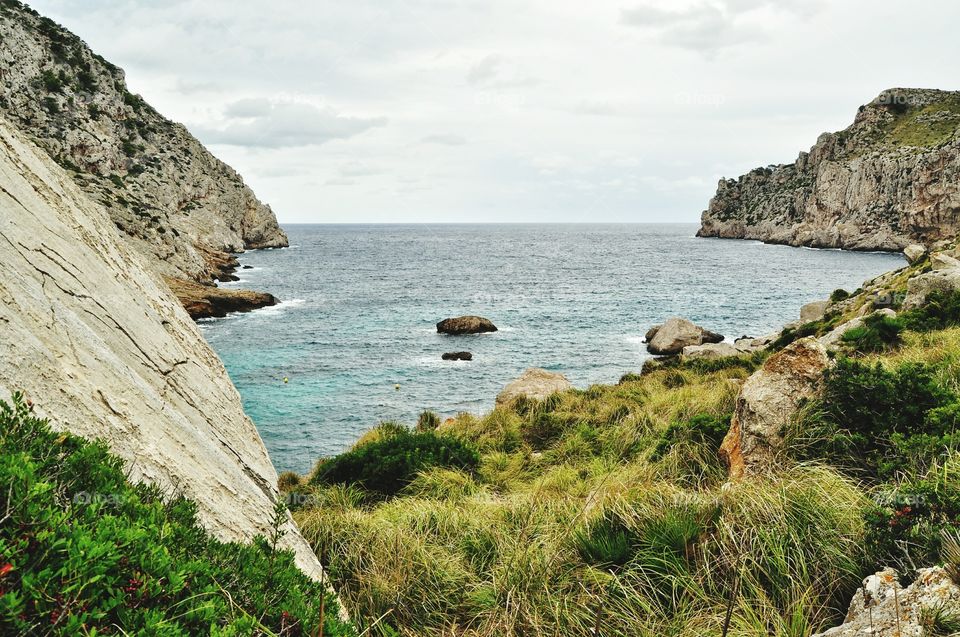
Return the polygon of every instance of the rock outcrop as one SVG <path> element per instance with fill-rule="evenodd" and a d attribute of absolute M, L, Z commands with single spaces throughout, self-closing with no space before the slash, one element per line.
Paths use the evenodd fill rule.
<path fill-rule="evenodd" d="M 928 254 L 924 246 L 917 244 L 910 244 L 903 249 L 904 256 L 909 264 L 914 264 Z"/>
<path fill-rule="evenodd" d="M 813 636 L 818 637 L 849 637 L 895 635 L 906 637 L 920 637 L 933 634 L 925 624 L 925 613 L 945 610 L 954 614 L 960 607 L 960 586 L 953 582 L 945 570 L 937 567 L 918 570 L 916 581 L 906 588 L 901 587 L 897 573 L 889 568 L 866 578 L 851 602 L 844 624 Z"/>
<path fill-rule="evenodd" d="M 895 318 L 897 315 L 895 311 L 888 308 L 885 308 L 854 318 L 836 327 L 829 332 L 818 338 L 818 340 L 821 344 L 829 349 L 833 349 L 839 347 L 843 341 L 843 336 L 849 331 L 863 326 L 866 317 L 874 314 Z"/>
<path fill-rule="evenodd" d="M 914 89 L 890 89 L 860 109 L 852 126 L 838 133 L 823 133 L 808 153 L 801 153 L 794 163 L 756 169 L 736 179 L 721 179 L 716 193 L 703 215 L 698 236 L 755 239 L 772 243 L 863 250 L 901 250 L 912 243 L 929 243 L 958 236 L 960 223 L 960 92 Z"/>
<path fill-rule="evenodd" d="M 682 349 L 682 358 L 687 359 L 706 359 L 711 360 L 744 354 L 744 350 L 739 349 L 735 346 L 728 343 L 707 343 L 702 345 L 695 345 L 687 346 Z"/>
<path fill-rule="evenodd" d="M 473 357 L 471 352 L 465 351 L 459 352 L 451 352 L 445 353 L 441 355 L 442 360 L 455 361 L 471 361 Z"/>
<path fill-rule="evenodd" d="M 550 372 L 540 368 L 529 368 L 518 378 L 506 385 L 496 398 L 496 405 L 505 405 L 509 404 L 522 396 L 537 400 L 542 400 L 557 392 L 569 390 L 573 387 L 569 380 L 562 374 Z"/>
<path fill-rule="evenodd" d="M 908 310 L 922 306 L 930 295 L 935 292 L 952 293 L 960 291 L 960 268 L 948 268 L 929 272 L 912 277 L 908 282 L 906 296 L 903 303 L 903 309 Z"/>
<path fill-rule="evenodd" d="M 196 500 L 203 525 L 225 540 L 250 540 L 257 534 L 267 535 L 277 494 L 277 476 L 256 428 L 243 412 L 241 401 L 223 366 L 176 298 L 122 237 L 107 211 L 92 199 L 48 156 L 0 117 L 0 303 L 0 395 L 22 390 L 54 425 L 91 439 L 100 438 L 127 461 L 132 480 L 153 482 Z M 283 544 L 295 551 L 298 563 L 308 574 L 319 576 L 320 564 L 291 521 Z"/>
<path fill-rule="evenodd" d="M 226 279 L 236 264 L 230 254 L 249 249 L 287 246 L 287 239 L 270 208 L 259 201 L 235 171 L 216 158 L 180 124 L 169 121 L 126 87 L 123 71 L 92 52 L 78 37 L 17 1 L 0 3 L 0 114 L 49 154 L 91 199 L 104 207 L 129 244 L 146 257 L 147 267 L 163 276 L 205 283 Z"/>
<path fill-rule="evenodd" d="M 831 302 L 825 300 L 823 301 L 816 301 L 808 303 L 802 306 L 800 310 L 800 319 L 801 323 L 804 323 L 821 319 L 825 314 L 830 303 Z"/>
<path fill-rule="evenodd" d="M 272 294 L 247 290 L 223 288 L 212 285 L 206 285 L 181 279 L 167 278 L 166 283 L 171 290 L 178 298 L 191 317 L 195 319 L 217 317 L 223 317 L 232 312 L 243 312 L 277 304 L 278 300 Z"/>
<path fill-rule="evenodd" d="M 723 441 L 720 452 L 729 469 L 730 478 L 735 479 L 767 473 L 775 466 L 776 459 L 782 448 L 784 431 L 795 415 L 802 400 L 813 396 L 829 363 L 826 349 L 812 337 L 799 340 L 767 359 L 761 367 L 745 381 L 737 397 L 735 410 L 730 429 Z"/>
<path fill-rule="evenodd" d="M 464 335 L 493 332 L 497 332 L 497 327 L 488 319 L 481 317 L 471 315 L 444 319 L 436 324 L 437 332 L 450 335 Z"/>
<path fill-rule="evenodd" d="M 661 325 L 655 326 L 646 332 L 647 350 L 651 353 L 657 355 L 675 355 L 681 353 L 685 347 L 702 345 L 706 343 L 719 343 L 725 340 L 723 336 L 696 325 L 689 320 L 673 316 Z"/>

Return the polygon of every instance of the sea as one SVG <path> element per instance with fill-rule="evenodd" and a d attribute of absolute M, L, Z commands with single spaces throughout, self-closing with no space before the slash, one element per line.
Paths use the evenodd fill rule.
<path fill-rule="evenodd" d="M 615 382 L 626 372 L 638 372 L 648 355 L 642 342 L 646 329 L 672 316 L 683 316 L 730 339 L 767 334 L 796 318 L 801 304 L 825 298 L 838 287 L 852 292 L 867 279 L 905 264 L 901 255 L 787 247 L 747 241 L 695 238 L 696 224 L 422 224 L 413 225 L 286 225 L 290 248 L 250 251 L 240 255 L 240 281 L 222 285 L 269 291 L 282 300 L 277 306 L 200 322 L 203 333 L 223 361 L 278 470 L 309 471 L 318 458 L 342 452 L 364 432 L 385 420 L 413 425 L 422 410 L 433 410 L 444 418 L 465 411 L 480 414 L 490 410 L 501 387 L 531 366 L 564 373 L 576 387 Z M 500 328 L 496 333 L 457 337 L 437 334 L 435 325 L 440 319 L 467 314 L 486 316 Z M 473 352 L 473 361 L 443 361 L 442 353 L 463 350 Z"/>

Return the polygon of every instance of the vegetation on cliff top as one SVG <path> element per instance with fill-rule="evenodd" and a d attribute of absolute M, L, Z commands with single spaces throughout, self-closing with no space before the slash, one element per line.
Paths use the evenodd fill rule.
<path fill-rule="evenodd" d="M 310 580 L 295 567 L 292 554 L 276 548 L 285 511 L 279 507 L 271 536 L 258 538 L 251 544 L 225 543 L 212 538 L 197 522 L 195 505 L 187 499 L 168 496 L 155 487 L 128 483 L 121 460 L 109 453 L 105 444 L 51 431 L 46 421 L 37 418 L 18 395 L 11 404 L 0 402 L 0 514 L 0 633 L 7 635 L 70 635 L 118 634 L 181 635 L 316 635 L 321 620 L 325 637 L 356 634 L 337 619 L 337 602 L 320 583 Z"/>

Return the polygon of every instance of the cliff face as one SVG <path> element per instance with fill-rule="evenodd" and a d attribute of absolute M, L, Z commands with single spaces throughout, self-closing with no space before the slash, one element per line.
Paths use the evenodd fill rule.
<path fill-rule="evenodd" d="M 14 0 L 1 0 L 0 5 L 0 113 L 48 153 L 86 194 L 103 206 L 134 248 L 147 257 L 148 267 L 165 276 L 208 284 L 229 274 L 233 262 L 229 253 L 255 248 L 287 246 L 287 240 L 268 205 L 261 203 L 233 169 L 214 157 L 182 125 L 169 121 L 126 88 L 123 71 L 92 52 L 78 37 Z"/>
<path fill-rule="evenodd" d="M 808 153 L 801 153 L 795 163 L 756 169 L 736 179 L 720 180 L 717 192 L 704 213 L 698 236 L 755 239 L 770 243 L 865 250 L 900 250 L 911 242 L 927 243 L 957 237 L 960 225 L 960 92 L 913 89 L 890 89 L 860 109 L 852 126 L 838 133 L 824 133 Z"/>
<path fill-rule="evenodd" d="M 0 318 L 0 397 L 21 389 L 55 425 L 89 438 L 102 438 L 127 461 L 134 480 L 147 480 L 184 493 L 198 502 L 202 522 L 215 534 L 227 540 L 246 540 L 267 532 L 276 498 L 276 474 L 256 429 L 243 412 L 239 396 L 222 365 L 174 296 L 122 237 L 108 211 L 76 185 L 76 177 L 55 164 L 48 156 L 0 117 Z M 320 575 L 320 564 L 297 530 L 291 527 L 284 540 L 308 575 Z"/>

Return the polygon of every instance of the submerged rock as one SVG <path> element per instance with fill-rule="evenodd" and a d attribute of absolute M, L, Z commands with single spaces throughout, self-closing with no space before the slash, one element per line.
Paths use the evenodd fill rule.
<path fill-rule="evenodd" d="M 538 400 L 542 400 L 557 392 L 565 391 L 573 387 L 569 380 L 562 374 L 552 372 L 539 368 L 528 368 L 520 377 L 506 385 L 496 398 L 496 405 L 505 405 L 510 403 L 522 396 Z"/>
<path fill-rule="evenodd" d="M 960 609 L 960 588 L 942 567 L 919 569 L 915 582 L 905 588 L 901 587 L 897 573 L 892 569 L 886 569 L 864 579 L 862 585 L 853 597 L 843 624 L 812 637 L 847 637 L 896 635 L 920 637 L 931 633 L 925 621 L 925 614 L 939 609 L 952 610 Z"/>
<path fill-rule="evenodd" d="M 647 350 L 651 353 L 657 355 L 675 355 L 681 353 L 684 347 L 702 345 L 706 343 L 719 343 L 725 339 L 722 335 L 712 332 L 694 324 L 690 320 L 674 317 L 667 320 L 664 324 L 651 328 L 647 333 Z"/>
<path fill-rule="evenodd" d="M 216 317 L 222 317 L 233 312 L 243 312 L 278 304 L 278 299 L 271 294 L 246 290 L 223 288 L 211 285 L 204 285 L 191 281 L 179 279 L 166 278 L 166 283 L 193 319 Z"/>
<path fill-rule="evenodd" d="M 468 361 L 472 360 L 473 356 L 471 352 L 465 351 L 459 352 L 451 352 L 445 353 L 441 355 L 442 360 L 457 361 Z"/>
<path fill-rule="evenodd" d="M 497 332 L 497 327 L 488 319 L 477 316 L 470 315 L 452 318 L 448 318 L 441 321 L 436 324 L 437 332 L 450 335 L 460 335 L 493 332 Z"/>
<path fill-rule="evenodd" d="M 785 429 L 797 412 L 801 401 L 814 395 L 829 361 L 826 349 L 814 338 L 803 338 L 767 359 L 761 368 L 745 381 L 737 398 L 735 410 L 730 429 L 722 443 L 720 453 L 728 466 L 731 479 L 769 472 L 774 466 L 782 446 Z"/>

